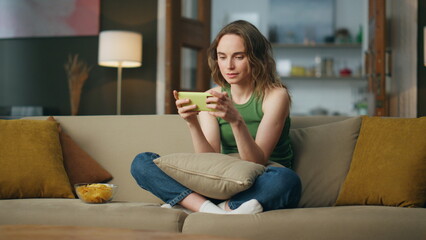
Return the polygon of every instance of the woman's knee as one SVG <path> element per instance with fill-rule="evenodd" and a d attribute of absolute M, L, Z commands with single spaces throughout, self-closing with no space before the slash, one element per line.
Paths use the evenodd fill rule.
<path fill-rule="evenodd" d="M 159 157 L 159 155 L 155 153 L 149 152 L 142 152 L 144 153 L 139 153 L 134 159 L 131 165 L 131 173 L 134 178 L 140 178 L 144 176 L 145 174 L 149 172 L 149 169 L 154 165 L 153 160 L 154 160 Z"/>
<path fill-rule="evenodd" d="M 286 179 L 286 183 L 288 190 L 287 194 L 288 200 L 288 207 L 290 208 L 296 208 L 300 200 L 302 191 L 302 184 L 300 179 L 298 175 L 293 171 L 289 169 L 288 168 L 284 175 L 285 179 Z"/>
<path fill-rule="evenodd" d="M 287 185 L 299 188 L 301 187 L 301 181 L 298 175 L 292 170 L 288 168 L 278 168 L 278 170 L 280 173 L 280 178 L 283 180 L 280 182 L 285 182 Z"/>
<path fill-rule="evenodd" d="M 300 199 L 302 184 L 300 179 L 298 175 L 292 170 L 288 168 L 275 168 L 269 170 L 274 172 L 275 181 L 281 183 L 276 185 L 277 189 L 276 190 L 280 192 L 287 198 L 287 207 L 297 207 L 294 205 L 297 205 Z"/>

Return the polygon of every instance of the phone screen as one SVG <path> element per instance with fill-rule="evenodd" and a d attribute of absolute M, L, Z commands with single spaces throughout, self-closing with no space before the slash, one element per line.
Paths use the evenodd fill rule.
<path fill-rule="evenodd" d="M 197 105 L 197 109 L 196 107 L 195 111 L 213 111 L 215 110 L 206 107 L 206 100 L 207 98 L 212 96 L 211 94 L 204 92 L 178 92 L 178 98 L 181 99 L 190 99 L 191 102 L 187 105 L 191 105 L 193 104 Z"/>

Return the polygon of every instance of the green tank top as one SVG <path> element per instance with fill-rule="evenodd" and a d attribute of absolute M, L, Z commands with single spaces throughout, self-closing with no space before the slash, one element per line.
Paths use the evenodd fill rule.
<path fill-rule="evenodd" d="M 245 104 L 234 104 L 234 105 L 243 118 L 252 137 L 255 139 L 259 125 L 263 116 L 262 106 L 263 100 L 256 98 L 253 93 L 251 97 Z M 290 116 L 285 119 L 285 124 L 278 142 L 271 155 L 269 160 L 279 163 L 289 168 L 292 168 L 293 154 L 290 142 L 289 133 L 291 121 Z M 238 153 L 238 151 L 236 143 L 230 124 L 221 118 L 217 118 L 219 124 L 221 141 L 222 153 L 227 154 Z M 221 90 L 224 91 L 232 98 L 229 87 Z"/>

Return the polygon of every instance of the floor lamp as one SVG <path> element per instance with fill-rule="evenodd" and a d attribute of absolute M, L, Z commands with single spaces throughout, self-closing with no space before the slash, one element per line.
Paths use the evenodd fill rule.
<path fill-rule="evenodd" d="M 142 64 L 142 36 L 140 33 L 125 31 L 110 30 L 108 31 L 102 31 L 99 36 L 99 47 L 98 64 L 101 66 L 118 68 L 117 71 L 117 115 L 121 115 L 121 96 L 122 74 L 122 68 L 129 68 L 140 67 Z"/>

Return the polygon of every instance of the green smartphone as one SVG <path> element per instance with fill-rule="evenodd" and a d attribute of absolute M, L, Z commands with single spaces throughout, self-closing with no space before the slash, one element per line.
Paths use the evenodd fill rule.
<path fill-rule="evenodd" d="M 181 99 L 190 99 L 191 102 L 188 104 L 186 105 L 190 105 L 194 104 L 198 106 L 197 107 L 195 110 L 196 111 L 214 111 L 214 109 L 207 108 L 206 105 L 206 100 L 207 98 L 212 96 L 211 94 L 204 92 L 187 92 L 181 91 L 183 92 L 178 92 L 178 98 Z"/>

